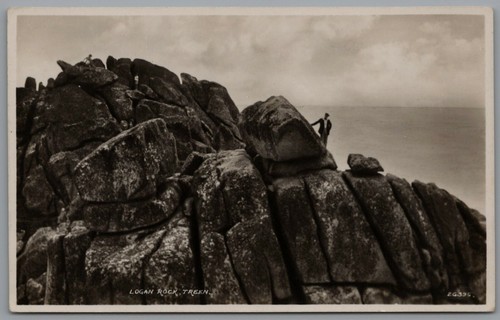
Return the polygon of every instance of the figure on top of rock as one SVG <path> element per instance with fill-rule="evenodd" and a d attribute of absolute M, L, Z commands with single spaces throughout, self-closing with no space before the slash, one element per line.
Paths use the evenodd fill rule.
<path fill-rule="evenodd" d="M 320 133 L 321 139 L 326 148 L 328 137 L 329 136 L 332 126 L 332 122 L 328 119 L 330 114 L 326 113 L 325 114 L 324 118 L 321 118 L 315 122 L 310 125 L 314 126 L 320 123 L 320 126 L 318 131 L 319 135 Z"/>
<path fill-rule="evenodd" d="M 92 61 L 92 54 L 89 54 L 88 57 L 84 58 L 83 62 L 84 62 L 85 65 L 89 66 L 93 66 Z"/>

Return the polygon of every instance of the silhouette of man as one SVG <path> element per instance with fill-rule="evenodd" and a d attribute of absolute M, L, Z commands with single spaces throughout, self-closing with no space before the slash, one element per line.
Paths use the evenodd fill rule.
<path fill-rule="evenodd" d="M 315 122 L 310 125 L 314 126 L 318 124 L 320 125 L 318 132 L 324 145 L 326 146 L 327 144 L 328 137 L 330 133 L 332 127 L 332 123 L 331 122 L 328 118 L 329 118 L 329 114 L 325 112 L 324 118 L 321 118 Z"/>
<path fill-rule="evenodd" d="M 86 57 L 83 61 L 85 65 L 89 66 L 93 66 L 92 61 L 92 55 L 90 54 L 89 53 L 88 57 Z"/>

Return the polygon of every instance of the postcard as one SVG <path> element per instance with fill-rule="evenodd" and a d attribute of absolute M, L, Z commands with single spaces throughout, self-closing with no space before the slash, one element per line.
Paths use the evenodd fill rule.
<path fill-rule="evenodd" d="M 490 312 L 495 309 L 494 192 L 493 14 L 489 7 L 345 8 L 116 8 L 13 8 L 8 11 L 9 249 L 10 309 L 14 312 Z"/>

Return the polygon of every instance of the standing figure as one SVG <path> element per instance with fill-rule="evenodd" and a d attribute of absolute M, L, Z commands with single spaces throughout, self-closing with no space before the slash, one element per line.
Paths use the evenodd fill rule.
<path fill-rule="evenodd" d="M 89 53 L 88 57 L 86 57 L 83 61 L 85 65 L 89 66 L 93 66 L 92 61 L 92 55 L 90 54 Z"/>
<path fill-rule="evenodd" d="M 324 118 L 321 118 L 315 122 L 310 125 L 314 126 L 317 125 L 319 122 L 320 126 L 318 132 L 325 147 L 327 146 L 328 137 L 330 133 L 332 127 L 332 123 L 331 122 L 328 118 L 329 118 L 329 114 L 325 112 Z"/>

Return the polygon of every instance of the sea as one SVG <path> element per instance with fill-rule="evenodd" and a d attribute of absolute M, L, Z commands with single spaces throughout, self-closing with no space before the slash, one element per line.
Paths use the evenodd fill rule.
<path fill-rule="evenodd" d="M 423 108 L 401 107 L 335 107 L 301 106 L 297 108 L 311 123 L 324 116 L 325 112 L 329 113 L 333 126 L 329 138 L 327 147 L 335 159 L 340 170 L 348 169 L 347 158 L 350 153 L 358 153 L 378 159 L 385 171 L 406 179 L 410 182 L 417 180 L 424 182 L 432 182 L 464 201 L 468 206 L 485 214 L 485 113 L 483 108 Z"/>

